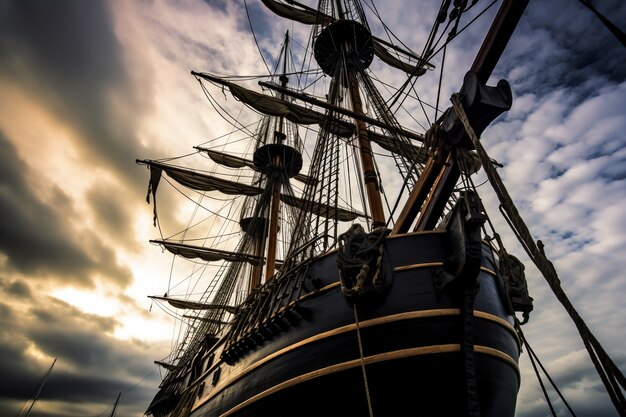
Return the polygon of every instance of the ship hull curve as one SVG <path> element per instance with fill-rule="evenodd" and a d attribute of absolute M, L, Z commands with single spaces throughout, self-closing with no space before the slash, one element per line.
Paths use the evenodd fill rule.
<path fill-rule="evenodd" d="M 393 271 L 393 284 L 384 302 L 367 308 L 356 308 L 345 299 L 339 286 L 335 255 L 331 253 L 316 260 L 309 266 L 307 279 L 316 282 L 316 289 L 302 296 L 298 304 L 311 313 L 310 317 L 256 346 L 231 365 L 219 361 L 186 389 L 196 398 L 191 410 L 191 416 L 366 416 L 371 414 L 382 416 L 445 416 L 466 414 L 466 367 L 462 350 L 465 343 L 463 325 L 468 319 L 461 308 L 462 300 L 453 294 L 437 293 L 432 279 L 447 257 L 447 234 L 443 232 L 426 232 L 392 237 L 387 240 L 387 252 Z M 477 399 L 482 416 L 513 417 L 520 380 L 517 363 L 520 351 L 512 317 L 505 310 L 502 279 L 498 274 L 493 254 L 484 244 L 481 270 L 477 279 L 479 286 L 471 316 L 475 372 L 478 391 Z M 218 358 L 225 344 L 218 343 L 213 354 Z"/>

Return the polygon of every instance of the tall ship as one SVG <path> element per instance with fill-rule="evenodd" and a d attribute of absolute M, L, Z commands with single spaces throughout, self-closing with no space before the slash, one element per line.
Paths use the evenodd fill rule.
<path fill-rule="evenodd" d="M 496 164 L 480 144 L 480 134 L 512 105 L 512 92 L 507 80 L 486 84 L 529 1 L 503 0 L 472 64 L 449 101 L 437 93 L 434 104 L 420 98 L 424 89 L 438 91 L 446 46 L 479 16 L 477 1 L 443 1 L 420 53 L 396 40 L 384 23 L 371 24 L 366 16 L 375 6 L 355 0 L 320 0 L 316 8 L 290 0 L 262 0 L 278 19 L 292 19 L 299 29 L 310 28 L 306 53 L 293 53 L 294 40 L 288 32 L 267 75 L 225 75 L 202 71 L 192 72 L 214 110 L 233 126 L 227 134 L 197 147 L 185 157 L 136 161 L 150 169 L 148 200 L 154 204 L 154 223 L 158 227 L 157 192 L 165 180 L 189 199 L 191 219 L 182 232 L 150 241 L 175 255 L 187 288 L 170 286 L 165 294 L 151 297 L 166 308 L 176 309 L 182 338 L 168 359 L 157 361 L 166 374 L 146 413 L 155 417 L 250 416 L 514 416 L 520 381 L 518 362 L 524 341 L 521 328 L 534 306 L 524 278 L 524 265 L 505 248 L 477 192 L 476 176 L 482 172 L 497 193 L 503 213 L 534 263 L 559 292 L 556 272 L 526 228 L 496 171 Z M 373 71 L 384 66 L 403 75 L 403 84 L 392 87 Z M 614 384 L 621 383 L 614 364 L 597 352 Z M 223 103 L 235 98 L 249 118 L 228 111 Z"/>

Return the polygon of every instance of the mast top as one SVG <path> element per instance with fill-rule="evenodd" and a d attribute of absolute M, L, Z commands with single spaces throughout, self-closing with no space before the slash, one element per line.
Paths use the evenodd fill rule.
<path fill-rule="evenodd" d="M 321 31 L 315 43 L 314 50 L 314 55 L 317 62 L 320 67 L 327 75 L 334 75 L 338 66 L 343 62 L 344 54 L 346 54 L 345 63 L 355 69 L 367 69 L 373 60 L 374 52 L 374 45 L 371 33 L 367 27 L 357 21 L 351 20 L 337 20 L 329 25 Z"/>

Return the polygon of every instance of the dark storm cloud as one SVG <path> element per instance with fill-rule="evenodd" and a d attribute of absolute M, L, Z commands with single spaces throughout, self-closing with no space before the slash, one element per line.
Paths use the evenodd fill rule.
<path fill-rule="evenodd" d="M 77 319 L 68 320 L 65 314 L 68 311 L 75 314 L 77 310 L 66 305 L 55 305 L 54 310 L 50 307 L 31 311 L 34 319 L 25 333 L 26 337 L 37 345 L 39 349 L 51 356 L 64 358 L 66 364 L 89 375 L 103 368 L 109 373 L 124 375 L 128 374 L 141 375 L 149 372 L 149 362 L 144 359 L 139 360 L 131 354 L 117 349 L 112 343 L 112 338 L 108 336 L 116 325 L 115 321 L 109 318 L 83 314 Z"/>
<path fill-rule="evenodd" d="M 107 248 L 95 237 L 88 234 L 80 236 L 80 243 L 72 233 L 68 220 L 76 216 L 68 197 L 63 191 L 57 188 L 50 190 L 54 196 L 54 209 L 41 201 L 27 182 L 25 177 L 29 172 L 29 167 L 20 158 L 11 142 L 0 132 L 0 218 L 4 219 L 0 224 L 0 251 L 7 255 L 9 266 L 31 276 L 45 276 L 49 278 L 48 274 L 56 274 L 60 276 L 59 280 L 69 281 L 89 286 L 94 284 L 89 274 L 96 271 L 123 285 L 131 280 L 131 272 L 118 265 L 113 252 Z M 85 248 L 93 249 L 93 255 L 87 255 Z"/>
<path fill-rule="evenodd" d="M 0 288 L 4 290 L 9 295 L 17 297 L 19 299 L 28 299 L 32 298 L 32 292 L 30 288 L 26 283 L 19 281 L 14 281 L 10 283 L 3 283 L 0 278 Z"/>
<path fill-rule="evenodd" d="M 8 332 L 11 330 L 16 330 L 13 324 L 18 318 L 7 304 L 0 304 L 0 319 L 3 325 L 3 330 L 0 334 L 2 341 L 0 345 L 0 370 L 2 377 L 0 377 L 0 399 L 25 398 L 29 395 L 42 375 L 41 369 L 39 369 L 37 365 L 26 353 L 29 346 L 28 341 L 20 337 L 15 337 Z"/>
<path fill-rule="evenodd" d="M 83 1 L 61 0 L 52 2 L 36 0 L 17 1 L 3 1 L 0 17 L 0 72 L 45 105 L 59 118 L 76 129 L 90 158 L 104 165 L 111 165 L 129 182 L 140 185 L 133 162 L 135 156 L 141 153 L 134 137 L 137 122 L 147 104 L 138 94 L 124 62 L 121 46 L 113 31 L 113 24 L 108 1 Z M 135 68 L 140 72 L 150 69 Z"/>
<path fill-rule="evenodd" d="M 65 240 L 63 226 L 53 210 L 39 201 L 22 176 L 29 170 L 20 159 L 12 143 L 0 131 L 0 209 L 0 218 L 6 219 L 0 223 L 0 250 L 9 256 L 8 263 L 25 273 L 32 273 L 43 268 L 63 274 L 74 271 L 86 271 L 92 264 L 79 248 Z M 57 195 L 57 202 L 64 201 L 63 208 L 67 215 L 72 216 L 71 207 L 62 191 L 57 189 L 52 191 Z"/>
<path fill-rule="evenodd" d="M 107 186 L 113 188 L 113 183 L 102 183 L 88 195 L 98 221 L 105 223 L 105 230 L 120 236 L 124 230 L 132 230 L 130 216 L 121 208 L 128 185 L 138 194 L 145 188 L 144 178 L 137 174 L 133 158 L 140 153 L 134 133 L 144 107 L 125 66 L 120 45 L 113 31 L 113 24 L 107 1 L 54 1 L 25 0 L 17 2 L 7 1 L 0 2 L 0 75 L 27 95 L 34 98 L 60 121 L 74 130 L 79 157 L 95 167 L 113 169 L 123 185 L 115 184 L 115 194 L 111 193 L 108 202 L 101 189 Z M 114 252 L 97 233 L 72 229 L 72 221 L 80 219 L 69 196 L 57 186 L 49 190 L 53 197 L 44 204 L 38 196 L 26 175 L 28 166 L 17 157 L 17 153 L 12 144 L 19 138 L 7 137 L 0 132 L 1 159 L 0 178 L 3 188 L 0 198 L 0 214 L 4 220 L 0 226 L 0 250 L 7 255 L 9 266 L 32 276 L 51 274 L 62 275 L 64 281 L 92 285 L 95 271 L 121 284 L 130 283 L 132 276 L 128 269 L 119 265 Z"/>
<path fill-rule="evenodd" d="M 95 216 L 99 225 L 99 229 L 105 231 L 111 236 L 119 237 L 127 235 L 127 232 L 132 221 L 131 216 L 128 210 L 128 202 L 122 199 L 113 197 L 117 196 L 113 193 L 109 184 L 97 184 L 87 192 L 86 197 Z M 132 247 L 138 245 L 133 236 L 128 236 L 128 240 L 126 241 L 127 247 Z M 125 241 L 122 238 L 121 242 Z"/>
<path fill-rule="evenodd" d="M 576 88 L 581 95 L 592 95 L 602 85 L 609 83 L 618 83 L 626 78 L 626 50 L 619 42 L 604 26 L 597 17 L 576 1 L 559 0 L 547 2 L 531 2 L 507 50 L 496 71 L 501 76 L 508 77 L 514 84 L 514 90 L 519 96 L 528 93 L 543 94 L 557 88 Z M 626 3 L 621 0 L 607 0 L 602 2 L 596 2 L 598 9 L 618 25 L 626 21 Z"/>
<path fill-rule="evenodd" d="M 11 305 L 0 303 L 0 405 L 0 415 L 15 415 L 15 406 L 24 403 L 38 385 L 51 362 L 33 360 L 28 351 L 32 349 L 59 360 L 47 381 L 41 397 L 41 401 L 63 401 L 74 404 L 102 404 L 110 399 L 111 405 L 118 392 L 126 392 L 143 378 L 148 377 L 145 384 L 135 388 L 125 396 L 125 403 L 136 407 L 134 413 L 144 409 L 153 393 L 153 387 L 158 385 L 157 376 L 146 356 L 147 347 L 128 341 L 115 340 L 110 334 L 117 324 L 113 319 L 85 313 L 66 303 L 51 297 L 42 297 L 39 303 L 19 304 Z M 5 289 L 13 286 L 5 283 L 1 287 Z"/>
<path fill-rule="evenodd" d="M 155 153 L 142 147 L 137 136 L 143 116 L 152 110 L 151 75 L 154 69 L 147 67 L 130 67 L 130 61 L 148 63 L 141 54 L 146 50 L 133 50 L 131 45 L 121 45 L 114 31 L 115 24 L 109 8 L 113 3 L 101 0 L 87 2 L 68 0 L 54 1 L 27 0 L 16 2 L 0 0 L 0 76 L 20 88 L 22 92 L 33 98 L 65 126 L 73 129 L 76 149 L 86 168 L 103 169 L 114 177 L 103 176 L 103 181 L 92 187 L 86 196 L 103 232 L 129 249 L 136 243 L 128 231 L 134 230 L 131 217 L 124 207 L 141 201 L 147 187 L 147 175 L 135 163 L 135 158 Z M 91 252 L 101 254 L 102 265 L 111 260 L 116 265 L 112 252 L 103 247 Z M 176 40 L 181 48 L 205 48 L 186 37 Z M 178 34 L 163 26 L 162 31 L 174 37 Z M 83 255 L 76 258 L 79 267 Z M 148 217 L 151 209 L 145 208 Z"/>

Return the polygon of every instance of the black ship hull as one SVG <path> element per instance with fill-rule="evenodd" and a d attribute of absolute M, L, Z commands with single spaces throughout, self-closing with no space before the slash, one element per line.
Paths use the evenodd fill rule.
<path fill-rule="evenodd" d="M 479 289 L 475 295 L 473 311 L 467 315 L 463 307 L 463 298 L 451 291 L 438 292 L 433 282 L 437 271 L 449 257 L 448 234 L 444 232 L 427 232 L 387 238 L 387 256 L 393 270 L 391 287 L 385 299 L 375 305 L 356 307 L 347 301 L 341 291 L 335 251 L 313 261 L 306 272 L 310 290 L 297 300 L 299 309 L 309 312 L 298 321 L 287 322 L 280 333 L 262 340 L 241 341 L 240 345 L 246 347 L 230 365 L 217 358 L 225 356 L 225 343 L 221 340 L 203 356 L 206 369 L 196 369 L 196 375 L 190 376 L 182 393 L 189 401 L 191 416 L 364 416 L 369 414 L 391 416 L 437 416 L 468 415 L 468 408 L 479 409 L 482 416 L 513 416 L 520 382 L 518 366 L 519 346 L 512 318 L 506 309 L 502 278 L 497 274 L 497 263 L 487 245 L 483 245 L 482 264 L 477 280 Z M 476 396 L 467 395 L 475 390 Z"/>

